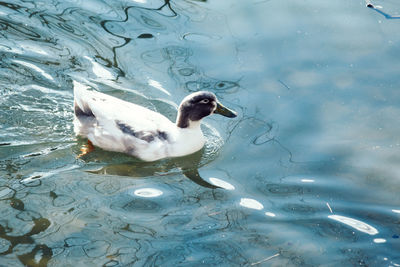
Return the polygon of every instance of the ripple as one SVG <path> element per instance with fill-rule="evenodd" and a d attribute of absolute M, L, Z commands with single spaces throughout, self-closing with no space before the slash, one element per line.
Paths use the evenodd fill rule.
<path fill-rule="evenodd" d="M 188 57 L 192 55 L 192 51 L 189 49 L 184 47 L 178 46 L 167 46 L 169 47 L 165 47 L 162 51 L 164 58 L 169 59 L 174 61 L 179 60 L 184 60 L 188 58 Z"/>
<path fill-rule="evenodd" d="M 40 39 L 41 37 L 40 33 L 35 32 L 35 30 L 28 26 L 23 26 L 22 24 L 14 23 L 8 21 L 4 19 L 0 19 L 0 28 L 4 31 L 5 31 L 9 34 L 13 35 L 17 35 L 18 37 L 22 37 L 32 39 Z"/>
<path fill-rule="evenodd" d="M 204 90 L 208 90 L 212 88 L 213 88 L 213 84 L 211 82 L 199 81 L 187 81 L 185 85 L 186 89 L 191 92 L 195 92 Z"/>
<path fill-rule="evenodd" d="M 111 267 L 120 265 L 119 261 L 115 260 L 111 260 L 107 262 L 102 266 L 107 267 Z"/>
<path fill-rule="evenodd" d="M 160 23 L 154 19 L 150 17 L 147 15 L 142 14 L 140 17 L 141 20 L 145 26 L 148 26 L 153 29 L 160 30 L 165 29 L 165 26 L 164 26 Z"/>
<path fill-rule="evenodd" d="M 167 266 L 182 265 L 182 263 L 189 263 L 186 265 L 195 266 L 245 266 L 248 262 L 242 252 L 241 248 L 234 242 L 220 241 L 203 241 L 201 242 L 193 242 L 188 245 L 184 246 L 180 244 L 172 244 L 168 247 L 164 247 L 160 249 L 155 253 L 149 256 L 145 261 L 151 266 Z"/>
<path fill-rule="evenodd" d="M 128 224 L 128 225 L 123 228 L 124 229 L 117 230 L 115 231 L 119 234 L 130 239 L 136 240 L 137 239 L 144 236 L 150 237 L 154 237 L 157 232 L 154 230 L 150 228 L 146 227 L 136 224 Z"/>
<path fill-rule="evenodd" d="M 51 29 L 60 30 L 65 34 L 71 35 L 75 37 L 84 37 L 85 35 L 80 29 L 80 28 L 70 21 L 65 20 L 63 17 L 57 15 L 40 13 L 34 15 L 45 25 L 49 28 Z"/>
<path fill-rule="evenodd" d="M 131 241 L 129 247 L 122 247 L 117 250 L 117 254 L 121 264 L 127 265 L 134 265 L 135 262 L 137 262 L 138 258 L 137 259 L 136 254 L 140 249 L 140 245 L 136 243 L 134 244 L 133 245 Z M 135 247 L 136 245 L 137 247 L 137 248 Z"/>
<path fill-rule="evenodd" d="M 260 188 L 260 190 L 265 191 L 266 188 L 267 193 L 268 192 L 277 195 L 287 196 L 288 195 L 302 195 L 304 192 L 303 187 L 295 185 L 275 184 L 267 184 L 265 188 L 264 190 L 264 188 Z"/>
<path fill-rule="evenodd" d="M 159 49 L 155 49 L 157 50 L 152 50 L 144 52 L 141 54 L 141 58 L 145 61 L 147 62 L 154 63 L 158 64 L 163 62 L 166 59 L 163 54 Z"/>
<path fill-rule="evenodd" d="M 10 188 L 6 186 L 0 186 L 0 200 L 4 200 L 12 198 L 15 196 L 16 192 L 15 190 Z"/>
<path fill-rule="evenodd" d="M 29 188 L 29 191 L 30 193 L 41 194 L 49 193 L 50 191 L 54 191 L 56 187 L 56 184 L 52 182 L 48 181 L 47 181 L 44 183 L 43 184 L 41 179 L 35 179 L 27 181 L 21 180 L 22 185 Z"/>
<path fill-rule="evenodd" d="M 267 143 L 274 139 L 277 134 L 278 125 L 275 123 L 264 123 L 263 128 L 267 129 L 261 134 L 260 134 L 254 138 L 253 143 L 255 145 L 262 145 Z"/>
<path fill-rule="evenodd" d="M 97 62 L 93 59 L 87 56 L 83 57 L 88 60 L 91 63 L 92 67 L 92 71 L 97 77 L 102 79 L 111 80 L 115 79 L 115 74 L 114 74 L 109 70 L 107 69 L 102 65 Z"/>
<path fill-rule="evenodd" d="M 229 81 L 208 81 L 203 78 L 198 79 L 200 80 L 194 81 L 186 81 L 185 86 L 188 91 L 193 92 L 204 90 L 209 90 L 220 93 L 233 93 L 239 86 L 239 84 L 235 82 Z"/>
<path fill-rule="evenodd" d="M 100 183 L 95 186 L 95 190 L 102 194 L 111 195 L 115 193 L 121 189 L 121 185 L 119 181 L 115 179 L 114 180 L 108 179 Z"/>
<path fill-rule="evenodd" d="M 34 64 L 19 60 L 13 60 L 13 62 L 24 66 L 33 70 L 37 72 L 45 78 L 51 81 L 54 81 L 54 78 L 49 74 L 39 67 L 35 65 Z"/>
<path fill-rule="evenodd" d="M 121 208 L 126 211 L 131 212 L 139 212 L 137 211 L 144 212 L 158 212 L 160 209 L 161 208 L 159 204 L 155 202 L 151 201 L 147 199 L 135 199 L 123 205 Z"/>
<path fill-rule="evenodd" d="M 209 162 L 213 161 L 217 157 L 220 150 L 224 143 L 224 141 L 218 130 L 211 126 L 207 124 L 203 124 L 202 127 L 203 132 L 206 137 L 206 142 L 203 149 L 204 151 L 201 157 L 201 159 L 200 166 L 204 165 Z"/>
<path fill-rule="evenodd" d="M 80 246 L 88 244 L 91 242 L 89 239 L 77 237 L 71 237 L 66 239 L 65 238 L 64 242 L 67 247 Z"/>
<path fill-rule="evenodd" d="M 10 248 L 11 246 L 11 242 L 5 239 L 1 238 L 0 239 L 0 256 L 3 253 L 7 252 Z"/>
<path fill-rule="evenodd" d="M 195 73 L 195 69 L 187 67 L 188 68 L 182 68 L 178 70 L 179 74 L 183 76 L 190 76 L 194 74 Z"/>
<path fill-rule="evenodd" d="M 294 212 L 302 214 L 311 214 L 316 213 L 317 209 L 309 205 L 301 204 L 286 204 L 283 209 L 286 211 L 291 213 Z"/>
<path fill-rule="evenodd" d="M 30 210 L 27 210 L 20 212 L 16 217 L 24 221 L 32 221 L 36 219 L 38 219 L 42 217 L 38 212 Z"/>
<path fill-rule="evenodd" d="M 163 227 L 167 230 L 173 231 L 177 231 L 178 232 L 183 230 L 181 229 L 185 229 L 186 225 L 187 225 L 193 220 L 187 215 L 167 215 L 162 219 L 162 223 Z"/>
<path fill-rule="evenodd" d="M 239 86 L 240 85 L 236 82 L 230 81 L 218 81 L 214 84 L 213 88 L 218 92 L 230 93 L 234 92 L 230 89 L 238 88 Z"/>
<path fill-rule="evenodd" d="M 86 227 L 96 228 L 100 227 L 103 225 L 99 222 L 104 222 L 105 218 L 106 218 L 111 215 L 110 214 L 95 210 L 89 209 L 85 209 L 80 212 L 79 213 L 76 217 L 74 224 L 81 227 L 88 226 Z"/>
<path fill-rule="evenodd" d="M 53 205 L 56 207 L 60 207 L 68 205 L 76 201 L 75 200 L 73 197 L 66 195 L 57 195 L 56 198 L 53 199 Z"/>
<path fill-rule="evenodd" d="M 333 223 L 330 219 L 329 221 L 324 220 L 320 221 L 318 220 L 306 225 L 308 226 L 307 227 L 315 229 L 317 233 L 323 237 L 328 238 L 338 239 L 343 240 L 349 242 L 353 242 L 357 241 L 357 237 L 352 229 L 350 229 L 342 224 Z"/>
<path fill-rule="evenodd" d="M 198 43 L 207 44 L 210 42 L 214 42 L 221 39 L 221 37 L 216 35 L 212 35 L 200 33 L 187 33 L 183 35 L 183 39 L 185 40 L 192 41 Z"/>
<path fill-rule="evenodd" d="M 91 258 L 97 258 L 105 255 L 109 249 L 111 245 L 112 244 L 107 241 L 101 240 L 96 240 L 98 241 L 91 242 L 87 244 L 84 245 L 83 248 L 86 255 Z"/>

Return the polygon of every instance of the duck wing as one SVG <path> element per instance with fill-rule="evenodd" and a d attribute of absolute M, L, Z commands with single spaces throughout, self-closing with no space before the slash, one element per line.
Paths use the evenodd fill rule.
<path fill-rule="evenodd" d="M 84 85 L 74 81 L 74 96 L 75 126 L 75 131 L 78 135 L 82 135 L 91 140 L 93 144 L 108 150 L 124 152 L 137 156 L 139 150 L 148 149 L 151 142 L 151 150 L 160 149 L 160 142 L 167 141 L 170 137 L 169 130 L 174 129 L 174 124 L 164 116 L 158 113 L 138 105 L 95 91 L 91 91 Z"/>

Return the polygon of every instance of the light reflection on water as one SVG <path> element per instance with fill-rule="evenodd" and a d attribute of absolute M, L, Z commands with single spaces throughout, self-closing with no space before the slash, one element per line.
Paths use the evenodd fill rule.
<path fill-rule="evenodd" d="M 324 265 L 399 266 L 400 233 L 399 164 L 399 126 L 398 61 L 399 47 L 397 2 L 390 0 L 379 3 L 383 8 L 366 8 L 363 2 L 248 1 L 234 4 L 228 1 L 117 1 L 107 2 L 93 1 L 6 1 L 0 3 L 0 82 L 0 265 L 9 266 L 159 266 L 181 265 L 206 266 L 283 266 Z M 230 121 L 217 116 L 207 119 L 203 128 L 208 140 L 204 150 L 188 157 L 145 163 L 130 157 L 97 149 L 86 157 L 77 160 L 78 151 L 85 141 L 74 137 L 72 127 L 72 83 L 74 79 L 98 90 L 155 109 L 174 121 L 178 102 L 191 91 L 211 90 L 226 104 L 239 112 L 239 118 Z"/>
<path fill-rule="evenodd" d="M 379 233 L 377 229 L 365 223 L 355 219 L 339 215 L 329 215 L 328 218 L 341 222 L 359 231 L 366 233 L 370 235 L 375 235 Z"/>
<path fill-rule="evenodd" d="M 240 203 L 241 206 L 252 209 L 258 210 L 262 210 L 264 207 L 261 203 L 254 199 L 246 198 L 241 198 Z"/>
<path fill-rule="evenodd" d="M 134 191 L 134 194 L 141 197 L 157 197 L 162 195 L 163 193 L 163 192 L 157 189 L 151 188 L 142 188 Z"/>

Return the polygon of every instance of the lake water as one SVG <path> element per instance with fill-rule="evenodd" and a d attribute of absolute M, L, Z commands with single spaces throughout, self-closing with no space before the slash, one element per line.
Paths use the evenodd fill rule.
<path fill-rule="evenodd" d="M 30 1 L 0 1 L 0 215 L 0 266 L 362 266 L 400 266 L 400 66 L 399 3 L 394 0 L 372 1 L 375 9 L 366 7 L 366 1 L 294 1 L 255 0 L 247 1 L 154 1 L 150 0 Z M 239 115 L 236 119 L 215 116 L 205 119 L 203 128 L 208 140 L 204 150 L 189 157 L 145 163 L 125 155 L 99 149 L 81 158 L 77 157 L 86 141 L 73 135 L 73 80 L 84 83 L 100 91 L 160 111 L 174 121 L 177 106 L 182 98 L 193 91 L 206 90 L 214 92 L 224 104 L 238 111 Z"/>

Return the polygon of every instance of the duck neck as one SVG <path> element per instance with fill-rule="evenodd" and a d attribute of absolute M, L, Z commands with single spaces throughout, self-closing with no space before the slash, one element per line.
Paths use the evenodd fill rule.
<path fill-rule="evenodd" d="M 177 137 L 177 142 L 175 146 L 180 148 L 183 151 L 185 151 L 185 154 L 190 154 L 195 152 L 199 150 L 203 147 L 205 143 L 205 139 L 200 126 L 201 124 L 201 120 L 193 121 L 188 118 L 184 113 L 178 112 L 176 123 L 177 128 L 178 126 Z"/>
<path fill-rule="evenodd" d="M 176 121 L 176 126 L 183 129 L 200 129 L 201 120 L 195 121 L 190 120 L 188 114 L 180 110 L 179 109 L 178 114 Z"/>

